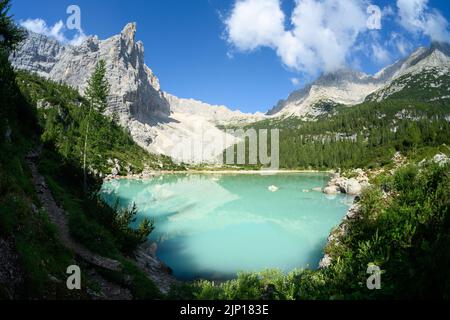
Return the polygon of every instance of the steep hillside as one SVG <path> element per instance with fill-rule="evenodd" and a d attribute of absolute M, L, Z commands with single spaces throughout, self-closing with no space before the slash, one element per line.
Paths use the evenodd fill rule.
<path fill-rule="evenodd" d="M 22 94 L 30 105 L 36 106 L 39 117 L 39 124 L 43 128 L 42 141 L 53 145 L 66 161 L 81 165 L 84 144 L 83 135 L 83 122 L 87 114 L 82 107 L 83 99 L 78 92 L 69 86 L 58 84 L 52 81 L 22 71 L 17 73 L 16 79 Z M 169 170 L 177 168 L 168 157 L 150 154 L 134 143 L 130 135 L 117 124 L 111 116 L 98 116 L 98 127 L 88 138 L 93 149 L 88 159 L 89 166 L 91 172 L 97 174 L 100 178 L 109 175 L 113 172 L 124 175 L 135 173 L 140 173 L 144 170 L 159 170 L 164 169 Z"/>
<path fill-rule="evenodd" d="M 0 299 L 103 299 L 160 298 L 161 294 L 147 273 L 142 271 L 130 257 L 153 229 L 149 221 L 143 222 L 138 230 L 129 228 L 135 213 L 129 210 L 121 211 L 111 208 L 98 199 L 96 194 L 101 184 L 98 173 L 107 174 L 110 169 L 105 164 L 108 157 L 116 157 L 131 162 L 136 171 L 152 164 L 159 167 L 162 158 L 149 155 L 134 143 L 128 134 L 106 117 L 98 113 L 95 114 L 97 134 L 89 137 L 94 157 L 88 159 L 91 168 L 88 181 L 89 191 L 84 188 L 79 146 L 84 142 L 82 131 L 86 111 L 80 104 L 83 100 L 76 91 L 68 87 L 22 72 L 16 74 L 9 65 L 6 54 L 0 50 L 0 66 L 1 82 L 0 91 L 3 120 L 1 127 L 0 150 Z M 81 291 L 69 291 L 66 286 L 67 268 L 71 265 L 81 266 L 83 286 Z M 90 260 L 90 254 L 116 261 L 121 267 L 120 271 L 106 270 Z"/>

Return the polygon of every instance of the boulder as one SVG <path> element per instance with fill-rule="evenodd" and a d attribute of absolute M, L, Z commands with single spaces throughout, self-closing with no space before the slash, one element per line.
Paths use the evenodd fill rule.
<path fill-rule="evenodd" d="M 360 209 L 360 207 L 359 205 L 355 203 L 348 211 L 346 215 L 346 219 L 351 220 L 356 218 L 359 213 Z"/>
<path fill-rule="evenodd" d="M 319 264 L 319 269 L 324 269 L 328 268 L 331 264 L 332 263 L 332 259 L 330 255 L 326 254 L 325 255 L 322 259 Z"/>
<path fill-rule="evenodd" d="M 350 179 L 346 182 L 345 187 L 345 193 L 349 195 L 357 195 L 361 193 L 362 189 L 362 187 L 360 183 L 355 179 Z"/>
<path fill-rule="evenodd" d="M 323 192 L 328 195 L 335 195 L 339 193 L 340 193 L 340 188 L 336 186 L 326 186 L 328 187 L 324 188 Z"/>
<path fill-rule="evenodd" d="M 434 156 L 433 161 L 435 163 L 439 165 L 439 166 L 443 166 L 450 162 L 450 158 L 446 156 L 447 155 L 441 153 Z"/>

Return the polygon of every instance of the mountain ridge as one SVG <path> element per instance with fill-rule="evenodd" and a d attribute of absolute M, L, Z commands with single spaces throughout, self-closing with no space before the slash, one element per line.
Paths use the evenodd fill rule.
<path fill-rule="evenodd" d="M 332 101 L 338 104 L 350 106 L 364 102 L 367 97 L 376 92 L 386 87 L 395 80 L 409 73 L 417 73 L 422 71 L 428 67 L 450 67 L 450 44 L 433 42 L 429 48 L 421 47 L 417 49 L 410 55 L 382 69 L 374 75 L 371 75 L 348 69 L 341 69 L 331 73 L 324 74 L 312 83 L 299 90 L 292 92 L 286 100 L 282 100 L 266 114 L 269 116 L 280 117 L 297 116 L 309 121 L 322 114 L 321 110 L 315 110 L 314 106 L 322 101 Z"/>

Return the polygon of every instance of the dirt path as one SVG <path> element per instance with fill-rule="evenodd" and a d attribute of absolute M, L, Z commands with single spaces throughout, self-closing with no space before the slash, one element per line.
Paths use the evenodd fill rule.
<path fill-rule="evenodd" d="M 97 255 L 93 253 L 78 243 L 71 237 L 68 224 L 67 213 L 57 205 L 50 190 L 46 184 L 44 177 L 39 172 L 37 168 L 36 161 L 41 151 L 35 151 L 28 154 L 27 159 L 32 175 L 32 180 L 38 195 L 38 197 L 43 207 L 49 215 L 51 221 L 57 228 L 62 243 L 68 248 L 74 251 L 75 254 L 90 264 L 94 266 L 113 271 L 121 271 L 121 265 L 118 261 Z"/>

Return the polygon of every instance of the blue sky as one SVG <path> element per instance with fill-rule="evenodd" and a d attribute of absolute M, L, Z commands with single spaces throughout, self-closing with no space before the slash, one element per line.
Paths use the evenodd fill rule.
<path fill-rule="evenodd" d="M 31 19 L 43 19 L 49 28 L 60 20 L 65 22 L 68 16 L 65 11 L 70 4 L 77 4 L 81 9 L 81 26 L 86 35 L 97 35 L 102 39 L 119 33 L 127 22 L 138 22 L 137 39 L 144 42 L 146 53 L 146 62 L 160 80 L 162 89 L 180 97 L 198 99 L 211 104 L 221 104 L 247 112 L 266 111 L 291 92 L 299 88 L 322 72 L 347 65 L 369 73 L 373 73 L 421 45 L 429 45 L 430 37 L 448 40 L 448 26 L 445 22 L 450 19 L 450 0 L 403 0 L 403 21 L 396 1 L 376 0 L 370 2 L 383 10 L 381 30 L 364 30 L 360 12 L 352 7 L 344 7 L 330 12 L 323 3 L 331 3 L 337 0 L 301 0 L 303 8 L 292 0 L 240 0 L 240 7 L 232 0 L 127 0 L 89 0 L 43 0 L 37 1 L 13 0 L 12 12 L 19 23 Z M 339 39 L 347 39 L 334 45 L 321 36 L 328 26 L 333 26 Z M 284 40 L 288 33 L 298 46 L 297 50 Z M 315 16 L 318 12 L 322 12 L 314 23 L 304 24 L 308 17 Z M 370 3 L 364 0 L 350 0 L 360 6 L 367 7 Z M 74 36 L 73 31 L 63 31 L 68 39 Z M 411 10 L 416 10 L 417 16 L 411 15 Z M 407 8 L 414 2 L 419 6 Z M 353 37 L 346 38 L 353 32 Z M 281 24 L 277 24 L 277 16 Z"/>

